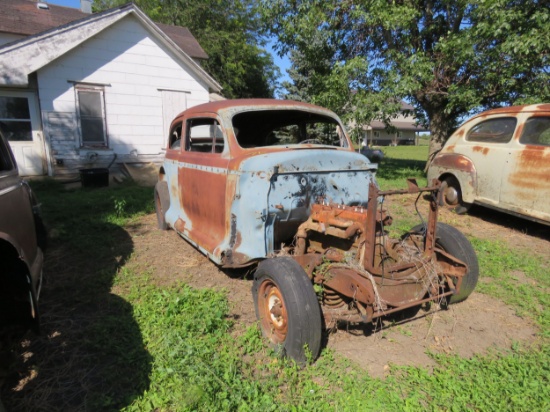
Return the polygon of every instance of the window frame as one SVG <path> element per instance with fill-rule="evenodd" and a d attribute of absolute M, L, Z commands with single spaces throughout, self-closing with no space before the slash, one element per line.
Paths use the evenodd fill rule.
<path fill-rule="evenodd" d="M 11 142 L 15 142 L 28 143 L 34 141 L 33 134 L 33 122 L 32 118 L 31 109 L 30 97 L 26 96 L 6 94 L 5 96 L 3 93 L 0 97 L 6 98 L 17 99 L 25 99 L 28 113 L 28 118 L 8 117 L 4 117 L 0 118 L 0 122 L 7 123 L 28 123 L 29 127 L 29 131 L 28 135 L 31 139 L 18 140 L 14 140 L 8 138 L 10 137 L 6 135 L 4 130 L 4 136 L 7 141 Z"/>
<path fill-rule="evenodd" d="M 523 145 L 529 146 L 533 146 L 550 147 L 550 143 L 546 144 L 540 141 L 541 132 L 537 137 L 539 138 L 538 142 L 526 141 L 524 139 L 526 135 L 526 131 L 528 131 L 528 123 L 531 121 L 541 119 L 549 119 L 545 121 L 550 121 L 550 116 L 532 116 L 527 118 L 523 124 L 521 135 L 519 139 L 519 143 Z M 546 133 L 550 132 L 548 128 L 545 132 Z"/>
<path fill-rule="evenodd" d="M 105 90 L 104 86 L 92 85 L 78 84 L 74 86 L 75 90 L 75 99 L 79 133 L 80 139 L 80 148 L 108 148 L 109 144 L 106 115 L 105 94 Z M 84 136 L 80 100 L 80 92 L 95 93 L 99 94 L 100 98 L 103 140 L 91 141 L 84 141 Z"/>
<path fill-rule="evenodd" d="M 465 141 L 472 143 L 493 144 L 505 145 L 511 142 L 514 136 L 516 130 L 518 126 L 518 118 L 511 116 L 505 116 L 499 117 L 488 118 L 472 126 L 468 131 L 464 137 Z M 507 140 L 505 141 L 481 139 L 472 139 L 471 136 L 473 131 L 480 126 L 488 123 L 492 123 L 504 120 L 513 120 L 515 123 L 512 132 Z"/>
<path fill-rule="evenodd" d="M 184 151 L 190 153 L 197 153 L 219 155 L 225 150 L 226 143 L 225 138 L 225 134 L 221 125 L 221 123 L 217 118 L 204 116 L 206 117 L 196 117 L 185 120 L 185 144 L 183 148 Z M 214 131 L 211 136 L 205 138 L 201 138 L 201 140 L 207 143 L 210 139 L 210 150 L 206 151 L 200 150 L 193 150 L 191 131 L 194 126 L 198 127 L 205 126 L 217 126 L 217 128 L 221 133 L 221 140 L 223 144 L 220 151 L 216 150 L 219 139 Z M 211 121 L 211 125 L 207 123 Z M 200 147 L 200 144 L 195 147 Z M 193 124 L 195 121 L 197 124 Z"/>

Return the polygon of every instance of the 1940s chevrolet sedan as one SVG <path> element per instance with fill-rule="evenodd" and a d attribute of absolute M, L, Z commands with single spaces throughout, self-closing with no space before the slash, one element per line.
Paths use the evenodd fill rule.
<path fill-rule="evenodd" d="M 470 243 L 457 229 L 445 224 L 437 224 L 439 181 L 426 188 L 420 188 L 411 180 L 406 190 L 381 191 L 375 180 L 376 167 L 364 156 L 354 151 L 351 141 L 338 117 L 329 110 L 303 103 L 262 99 L 213 102 L 193 107 L 181 113 L 171 124 L 165 158 L 154 190 L 159 229 L 172 228 L 222 268 L 251 267 L 254 271 L 253 294 L 257 316 L 263 333 L 280 352 L 300 362 L 305 361 L 308 352 L 314 358 L 320 353 L 323 315 L 326 321 L 369 322 L 379 317 L 432 301 L 452 303 L 465 299 L 474 289 L 478 276 L 477 258 Z M 429 199 L 429 212 L 425 221 L 398 239 L 389 238 L 387 228 L 393 221 L 384 207 L 384 198 L 404 193 L 425 194 Z"/>

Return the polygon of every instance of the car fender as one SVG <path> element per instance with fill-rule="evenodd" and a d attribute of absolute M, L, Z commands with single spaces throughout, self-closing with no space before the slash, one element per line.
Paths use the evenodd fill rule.
<path fill-rule="evenodd" d="M 463 201 L 467 203 L 473 203 L 475 199 L 477 180 L 477 171 L 472 161 L 467 157 L 463 155 L 454 153 L 440 153 L 435 157 L 430 166 L 428 172 L 428 183 L 435 179 L 443 180 L 448 176 L 452 176 L 456 178 L 460 185 Z"/>
<path fill-rule="evenodd" d="M 165 181 L 158 181 L 155 186 L 155 189 L 159 196 L 163 211 L 167 211 L 170 207 L 170 196 L 168 187 L 168 183 Z"/>
<path fill-rule="evenodd" d="M 18 259 L 21 264 L 23 265 L 25 273 L 20 274 L 26 278 L 25 284 L 28 285 L 28 291 L 31 299 L 32 313 L 31 312 L 32 322 L 31 329 L 36 333 L 40 333 L 40 328 L 38 304 L 39 289 L 38 291 L 33 281 L 34 273 L 39 277 L 37 284 L 41 286 L 42 280 L 42 275 L 43 255 L 41 250 L 37 247 L 37 255 L 31 267 L 29 261 L 25 258 L 23 249 L 17 243 L 14 238 L 5 233 L 0 232 L 0 243 L 3 243 L 7 247 L 6 251 L 12 250 L 13 254 L 10 256 L 4 256 L 3 259 Z"/>

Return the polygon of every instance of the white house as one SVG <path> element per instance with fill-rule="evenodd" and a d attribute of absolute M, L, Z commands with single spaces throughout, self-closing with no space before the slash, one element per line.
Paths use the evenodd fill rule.
<path fill-rule="evenodd" d="M 82 167 L 104 167 L 116 157 L 116 162 L 157 161 L 161 159 L 169 123 L 176 114 L 189 107 L 209 101 L 209 93 L 219 93 L 222 87 L 199 65 L 207 56 L 188 30 L 180 27 L 155 24 L 135 4 L 128 4 L 95 14 L 84 13 L 79 10 L 28 0 L 2 0 L 0 19 L 0 128 L 11 143 L 22 175 L 54 175 L 75 172 Z M 85 7 L 89 9 L 90 1 L 82 0 Z"/>
<path fill-rule="evenodd" d="M 378 145 L 383 146 L 394 145 L 402 145 L 407 144 L 414 145 L 416 142 L 416 135 L 420 132 L 427 131 L 427 129 L 417 124 L 415 117 L 411 115 L 414 109 L 411 105 L 401 100 L 401 109 L 399 113 L 395 118 L 391 119 L 391 125 L 394 130 L 388 130 L 384 122 L 375 120 L 368 125 L 362 127 L 362 141 L 363 145 Z"/>

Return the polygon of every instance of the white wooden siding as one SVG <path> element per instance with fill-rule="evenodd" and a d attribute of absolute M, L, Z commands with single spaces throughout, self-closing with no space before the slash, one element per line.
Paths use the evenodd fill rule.
<path fill-rule="evenodd" d="M 65 159 L 76 167 L 79 160 L 88 160 L 86 150 L 81 150 L 77 123 L 74 85 L 68 81 L 104 84 L 109 150 L 103 155 L 109 157 L 113 152 L 123 156 L 131 154 L 150 159 L 160 155 L 167 133 L 163 124 L 163 110 L 162 89 L 186 90 L 187 107 L 209 102 L 208 86 L 193 74 L 173 55 L 161 46 L 133 16 L 128 16 L 42 69 L 38 73 L 40 103 L 52 151 L 54 159 Z M 184 109 L 172 108 L 177 113 Z"/>

